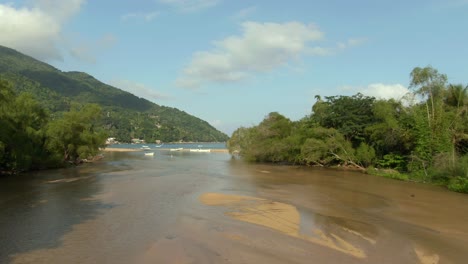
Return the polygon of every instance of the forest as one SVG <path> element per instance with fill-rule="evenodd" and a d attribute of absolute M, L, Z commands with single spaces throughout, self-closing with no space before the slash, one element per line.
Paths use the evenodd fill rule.
<path fill-rule="evenodd" d="M 446 186 L 450 190 L 468 193 L 468 86 L 460 84 L 450 84 L 446 75 L 439 72 L 431 66 L 414 68 L 410 74 L 410 92 L 401 100 L 385 100 L 367 96 L 359 93 L 352 96 L 327 96 L 323 98 L 318 95 L 309 115 L 298 121 L 292 121 L 277 112 L 270 113 L 257 126 L 237 128 L 228 141 L 228 147 L 231 154 L 239 156 L 248 161 L 317 166 L 355 168 L 373 174 L 401 180 L 425 182 Z"/>
<path fill-rule="evenodd" d="M 25 171 L 61 167 L 71 164 L 81 163 L 87 159 L 93 159 L 104 145 L 107 134 L 99 124 L 102 117 L 102 110 L 98 105 L 94 104 L 79 105 L 74 103 L 69 111 L 58 114 L 52 114 L 45 108 L 30 94 L 26 93 L 16 94 L 9 82 L 0 79 L 0 174 L 15 174 Z"/>

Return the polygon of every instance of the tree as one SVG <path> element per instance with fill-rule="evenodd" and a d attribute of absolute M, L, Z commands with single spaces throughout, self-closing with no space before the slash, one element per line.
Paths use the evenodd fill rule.
<path fill-rule="evenodd" d="M 303 145 L 301 151 L 302 156 L 306 164 L 314 164 L 322 166 L 327 166 L 339 164 L 349 165 L 350 164 L 362 169 L 363 167 L 356 163 L 355 151 L 352 146 L 352 145 L 340 132 L 332 128 L 317 127 L 312 129 L 311 137 L 306 140 Z"/>
<path fill-rule="evenodd" d="M 450 84 L 447 91 L 445 101 L 447 105 L 446 110 L 447 114 L 445 115 L 450 116 L 451 121 L 449 125 L 449 130 L 451 134 L 452 142 L 451 162 L 454 166 L 455 163 L 457 152 L 461 155 L 468 154 L 468 125 L 466 121 L 468 118 L 468 86 L 463 87 L 461 84 L 455 85 Z"/>
<path fill-rule="evenodd" d="M 40 167 L 47 156 L 43 148 L 45 141 L 44 125 L 47 123 L 47 113 L 30 94 L 24 93 L 17 96 L 13 92 L 10 84 L 4 81 L 0 80 L 0 100 L 1 104 L 0 111 L 0 171 L 19 172 Z"/>
<path fill-rule="evenodd" d="M 10 169 L 13 165 L 11 164 L 10 151 L 10 147 L 11 141 L 10 136 L 14 131 L 14 126 L 11 121 L 9 109 L 10 109 L 14 99 L 14 94 L 10 84 L 4 80 L 0 79 L 0 172 L 6 170 Z"/>
<path fill-rule="evenodd" d="M 295 138 L 291 138 L 291 132 L 293 128 L 293 124 L 290 120 L 276 112 L 272 112 L 264 118 L 264 120 L 257 126 L 249 128 L 240 128 L 235 131 L 228 142 L 229 151 L 233 154 L 238 154 L 247 160 L 252 161 L 281 162 L 292 161 L 296 157 L 294 150 L 291 149 L 294 145 Z"/>
<path fill-rule="evenodd" d="M 352 96 L 329 96 L 325 97 L 326 101 L 322 101 L 320 100 L 313 106 L 314 116 L 320 125 L 326 128 L 335 128 L 348 140 L 352 142 L 354 146 L 358 147 L 360 143 L 366 141 L 365 128 L 371 125 L 375 122 L 372 111 L 375 98 L 362 95 L 359 93 Z"/>
<path fill-rule="evenodd" d="M 234 131 L 231 137 L 227 142 L 227 146 L 229 151 L 231 154 L 242 155 L 244 150 L 252 143 L 251 141 L 249 128 L 241 127 Z"/>
<path fill-rule="evenodd" d="M 413 125 L 408 114 L 408 109 L 403 106 L 401 102 L 392 99 L 388 100 L 377 100 L 373 105 L 372 111 L 376 122 L 365 129 L 366 134 L 368 135 L 370 144 L 375 148 L 377 156 L 380 158 L 389 153 L 394 153 L 400 155 L 408 155 L 414 144 L 414 139 L 411 134 L 409 126 Z"/>
<path fill-rule="evenodd" d="M 455 107 L 458 109 L 460 109 L 468 105 L 468 85 L 464 87 L 463 86 L 462 84 L 454 85 L 450 84 L 448 88 L 447 95 L 445 101 L 449 106 Z"/>
<path fill-rule="evenodd" d="M 48 139 L 47 146 L 54 153 L 61 153 L 62 160 L 67 162 L 78 163 L 81 159 L 85 159 L 95 155 L 98 153 L 100 147 L 104 146 L 107 135 L 103 130 L 96 126 L 101 117 L 101 110 L 99 106 L 94 104 L 89 104 L 81 107 L 74 105 L 70 112 L 64 113 L 63 118 L 51 121 L 47 130 Z"/>
<path fill-rule="evenodd" d="M 445 74 L 441 74 L 435 69 L 429 66 L 423 68 L 417 67 L 413 69 L 410 75 L 411 77 L 410 86 L 415 92 L 417 94 L 421 95 L 425 102 L 427 111 L 427 115 L 429 126 L 431 126 L 431 120 L 435 119 L 436 112 L 435 105 L 437 99 L 441 98 L 447 81 L 447 77 Z"/>
<path fill-rule="evenodd" d="M 416 94 L 421 96 L 425 109 L 426 118 L 421 118 L 422 110 L 417 104 L 413 109 L 413 113 L 415 125 L 416 144 L 414 154 L 416 159 L 429 166 L 431 166 L 434 158 L 437 154 L 449 152 L 453 147 L 453 142 L 450 129 L 453 118 L 452 114 L 448 112 L 444 100 L 444 98 L 447 93 L 446 85 L 447 81 L 447 76 L 438 72 L 438 71 L 430 66 L 424 68 L 416 67 L 411 73 L 411 77 L 410 86 Z"/>

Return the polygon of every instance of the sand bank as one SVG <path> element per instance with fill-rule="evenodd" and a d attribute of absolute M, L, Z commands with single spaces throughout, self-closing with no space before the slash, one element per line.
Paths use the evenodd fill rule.
<path fill-rule="evenodd" d="M 314 234 L 313 236 L 300 233 L 300 224 L 301 220 L 300 215 L 296 207 L 292 205 L 260 198 L 247 196 L 232 195 L 217 193 L 206 193 L 198 197 L 203 204 L 211 206 L 225 206 L 230 210 L 224 214 L 238 220 L 270 228 L 281 233 L 323 246 L 333 249 L 358 258 L 366 258 L 367 256 L 364 251 L 336 234 L 327 232 L 319 229 L 311 230 Z M 352 234 L 358 234 L 354 230 Z M 358 237 L 363 237 L 360 233 Z"/>
<path fill-rule="evenodd" d="M 183 148 L 175 150 L 176 149 L 164 148 L 159 148 L 159 150 L 165 151 L 182 152 L 191 152 L 190 149 L 191 148 Z M 228 149 L 209 149 L 211 153 L 229 153 Z M 203 148 L 202 150 L 204 150 Z"/>
<path fill-rule="evenodd" d="M 101 151 L 108 152 L 132 152 L 145 151 L 145 149 L 126 148 L 104 148 L 106 149 L 101 149 Z M 229 153 L 228 149 L 210 149 L 210 152 L 213 153 Z M 156 150 L 169 151 L 172 149 L 166 148 L 159 148 L 157 149 L 148 149 L 151 150 Z M 190 152 L 190 149 L 186 148 L 188 149 L 183 149 L 177 151 L 184 152 Z"/>
<path fill-rule="evenodd" d="M 110 152 L 133 152 L 142 151 L 142 149 L 123 148 L 104 148 L 106 149 L 101 149 L 101 151 Z"/>

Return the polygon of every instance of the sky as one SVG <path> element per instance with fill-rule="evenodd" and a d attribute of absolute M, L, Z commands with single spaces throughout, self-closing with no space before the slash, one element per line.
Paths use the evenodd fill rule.
<path fill-rule="evenodd" d="M 468 85 L 468 0 L 357 0 L 353 1 L 337 0 L 320 1 L 306 0 L 272 1 L 220 0 L 27 0 L 6 1 L 0 0 L 0 44 L 12 48 L 48 63 L 64 71 L 84 71 L 106 83 L 127 91 L 161 105 L 177 108 L 202 119 L 229 135 L 238 127 L 258 124 L 268 113 L 276 111 L 295 121 L 311 113 L 316 96 L 351 95 L 359 93 L 380 98 L 400 98 L 409 90 L 410 72 L 415 67 L 431 66 L 448 75 L 449 83 Z"/>

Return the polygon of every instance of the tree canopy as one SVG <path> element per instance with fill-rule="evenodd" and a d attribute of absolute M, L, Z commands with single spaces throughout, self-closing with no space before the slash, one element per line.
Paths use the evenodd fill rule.
<path fill-rule="evenodd" d="M 100 107 L 96 105 L 75 106 L 70 112 L 66 112 L 60 117 L 51 117 L 48 111 L 35 100 L 31 94 L 25 93 L 16 96 L 10 83 L 0 79 L 0 173 L 15 173 L 30 170 L 62 166 L 68 163 L 76 163 L 96 155 L 105 142 L 106 134 L 98 124 L 102 114 Z"/>

